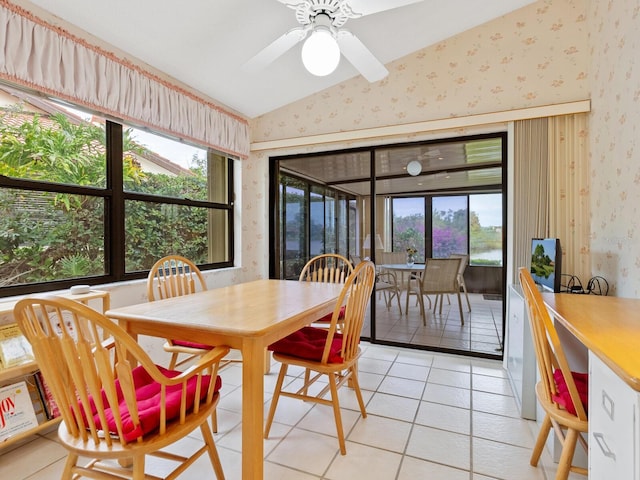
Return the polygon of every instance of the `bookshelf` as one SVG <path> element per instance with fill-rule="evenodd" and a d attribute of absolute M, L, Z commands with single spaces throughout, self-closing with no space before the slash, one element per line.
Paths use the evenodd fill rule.
<path fill-rule="evenodd" d="M 36 372 L 39 368 L 37 362 L 33 361 L 29 361 L 24 363 L 6 368 L 0 368 L 0 385 L 4 385 L 20 381 Z M 0 451 L 5 448 L 37 433 L 50 429 L 61 421 L 62 417 L 58 417 L 51 419 L 46 419 L 37 426 L 16 434 L 0 442 Z M 106 312 L 110 307 L 110 297 L 109 292 L 100 290 L 91 290 L 90 292 L 82 294 L 72 294 L 69 292 L 63 292 L 56 295 L 78 301 L 87 305 L 93 300 L 101 301 L 102 312 Z M 0 316 L 12 313 L 17 300 L 0 303 Z"/>

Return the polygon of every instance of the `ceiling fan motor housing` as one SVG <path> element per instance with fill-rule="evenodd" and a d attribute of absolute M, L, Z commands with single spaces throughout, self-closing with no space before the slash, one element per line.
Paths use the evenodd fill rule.
<path fill-rule="evenodd" d="M 361 15 L 354 13 L 348 4 L 345 0 L 304 0 L 295 7 L 297 20 L 300 24 L 305 25 L 316 23 L 320 18 L 319 16 L 322 14 L 329 18 L 332 26 L 336 28 L 342 27 L 349 18 L 356 18 Z"/>

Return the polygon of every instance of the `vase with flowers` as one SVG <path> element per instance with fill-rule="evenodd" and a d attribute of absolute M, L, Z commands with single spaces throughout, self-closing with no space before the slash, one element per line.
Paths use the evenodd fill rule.
<path fill-rule="evenodd" d="M 407 247 L 406 252 L 407 256 L 406 258 L 406 262 L 407 266 L 413 266 L 415 262 L 415 256 L 417 253 L 417 249 L 414 247 Z"/>

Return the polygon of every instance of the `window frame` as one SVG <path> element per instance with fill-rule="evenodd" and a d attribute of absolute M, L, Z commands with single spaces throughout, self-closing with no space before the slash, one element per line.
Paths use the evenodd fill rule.
<path fill-rule="evenodd" d="M 234 266 L 234 180 L 233 159 L 227 155 L 202 147 L 207 150 L 223 156 L 227 163 L 227 203 L 221 203 L 125 191 L 123 176 L 123 138 L 124 124 L 113 118 L 105 118 L 106 170 L 106 184 L 104 188 L 69 184 L 52 183 L 40 180 L 21 179 L 0 175 L 0 189 L 17 189 L 90 196 L 102 198 L 105 206 L 104 224 L 105 274 L 101 275 L 12 285 L 0 286 L 0 298 L 35 293 L 64 289 L 82 283 L 94 285 L 146 278 L 148 270 L 126 273 L 125 268 L 125 202 L 130 200 L 213 209 L 225 211 L 228 225 L 227 240 L 228 244 L 227 261 L 199 264 L 200 270 L 210 270 L 230 267 Z M 149 130 L 154 134 L 164 136 L 160 133 Z"/>

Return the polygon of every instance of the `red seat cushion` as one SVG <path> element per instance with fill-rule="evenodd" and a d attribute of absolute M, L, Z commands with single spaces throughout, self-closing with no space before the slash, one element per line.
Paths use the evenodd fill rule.
<path fill-rule="evenodd" d="M 574 415 L 576 414 L 576 410 L 568 390 L 568 388 L 561 370 L 557 368 L 554 372 L 554 379 L 558 390 L 557 394 L 552 397 L 554 401 L 565 408 L 570 413 Z M 588 374 L 586 373 L 571 372 L 575 384 L 582 404 L 586 413 L 588 410 Z"/>
<path fill-rule="evenodd" d="M 131 441 L 157 429 L 160 424 L 160 384 L 154 381 L 142 366 L 138 366 L 132 372 L 138 407 L 138 413 L 140 425 L 134 425 L 123 397 L 119 381 L 115 380 L 118 394 L 119 409 L 122 419 L 125 441 Z M 178 418 L 180 413 L 180 405 L 182 392 L 180 384 L 166 387 L 166 411 L 167 421 Z M 110 433 L 117 434 L 116 423 L 114 419 L 112 408 L 108 406 L 106 396 L 103 391 L 102 397 L 106 415 L 108 429 Z M 187 409 L 193 408 L 197 377 L 193 377 L 187 381 Z M 211 377 L 207 375 L 202 377 L 201 394 L 201 400 L 206 397 L 207 392 Z M 92 413 L 95 422 L 99 429 L 105 430 L 102 426 L 93 399 L 91 399 Z M 166 376 L 170 378 L 177 376 L 182 372 L 167 369 L 158 366 L 159 370 Z M 221 388 L 221 379 L 218 375 L 216 379 L 215 392 Z"/>
<path fill-rule="evenodd" d="M 330 323 L 332 319 L 333 312 L 332 312 L 317 320 L 315 321 L 318 322 Z M 344 319 L 345 314 L 346 306 L 342 306 L 340 310 L 338 320 Z"/>
<path fill-rule="evenodd" d="M 321 361 L 326 342 L 328 330 L 326 329 L 307 326 L 270 345 L 268 349 L 274 352 L 309 360 Z M 342 343 L 342 334 L 336 333 L 333 338 L 328 359 L 328 363 L 342 363 L 343 359 L 341 355 Z"/>
<path fill-rule="evenodd" d="M 176 346 L 180 346 L 184 347 L 200 349 L 205 350 L 211 350 L 213 347 L 210 345 L 180 340 L 171 340 L 172 344 Z"/>

